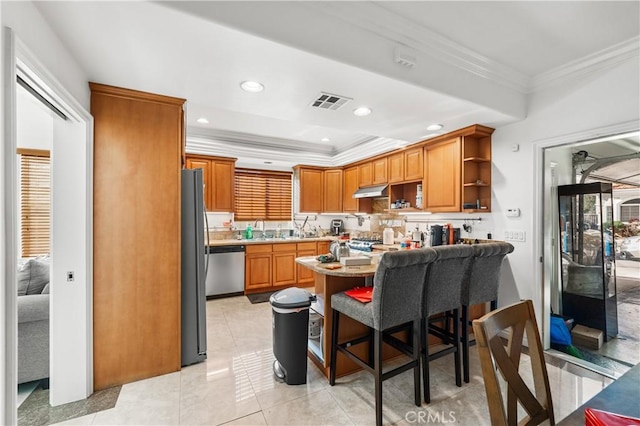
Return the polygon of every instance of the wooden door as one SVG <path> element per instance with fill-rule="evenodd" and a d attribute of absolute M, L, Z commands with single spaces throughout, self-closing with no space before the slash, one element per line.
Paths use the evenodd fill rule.
<path fill-rule="evenodd" d="M 324 170 L 324 187 L 323 189 L 324 195 L 323 212 L 342 212 L 343 196 L 343 173 L 341 169 Z"/>
<path fill-rule="evenodd" d="M 387 184 L 387 178 L 388 164 L 387 157 L 383 157 L 385 158 L 380 158 L 372 161 L 372 173 L 373 175 L 372 182 L 374 185 L 381 184 Z"/>
<path fill-rule="evenodd" d="M 203 171 L 204 194 L 204 198 L 205 206 L 208 212 L 212 208 L 211 193 L 211 162 L 208 160 L 197 158 L 191 158 L 187 156 L 186 163 L 186 169 L 202 169 Z"/>
<path fill-rule="evenodd" d="M 180 320 L 181 298 L 180 180 L 182 164 L 182 108 L 185 100 L 91 83 L 91 113 L 94 119 L 93 238 L 93 362 L 94 391 L 179 370 L 181 358 L 181 339 Z"/>
<path fill-rule="evenodd" d="M 372 170 L 372 166 L 370 162 L 368 163 L 361 164 L 358 166 L 359 182 L 359 187 L 370 186 L 372 185 L 373 179 Z"/>
<path fill-rule="evenodd" d="M 455 138 L 450 140 L 437 143 L 433 145 L 428 145 L 425 149 L 425 168 L 426 172 L 425 183 L 423 190 L 423 201 L 425 210 L 433 212 L 458 212 L 461 208 L 461 147 L 460 138 Z"/>
<path fill-rule="evenodd" d="M 388 157 L 388 170 L 389 168 L 388 177 L 388 183 L 399 183 L 404 181 L 404 152 L 398 152 L 400 153 L 393 154 Z"/>
<path fill-rule="evenodd" d="M 211 211 L 234 212 L 234 183 L 235 163 L 233 162 L 214 160 L 212 164 L 211 197 L 212 203 Z"/>
<path fill-rule="evenodd" d="M 343 211 L 348 212 L 358 212 L 358 199 L 352 197 L 358 188 L 358 167 L 354 166 L 343 170 Z"/>
<path fill-rule="evenodd" d="M 273 258 L 272 263 L 273 267 L 272 286 L 292 285 L 296 285 L 296 276 L 297 269 L 295 261 L 297 248 L 296 243 L 286 243 L 282 244 L 273 244 Z"/>
<path fill-rule="evenodd" d="M 423 178 L 423 169 L 424 165 L 423 160 L 423 150 L 422 146 L 420 147 L 406 150 L 404 154 L 404 180 L 407 181 L 419 180 Z"/>
<path fill-rule="evenodd" d="M 299 212 L 311 212 L 318 213 L 323 211 L 323 170 L 319 169 L 300 168 L 299 176 L 300 182 L 300 201 Z"/>

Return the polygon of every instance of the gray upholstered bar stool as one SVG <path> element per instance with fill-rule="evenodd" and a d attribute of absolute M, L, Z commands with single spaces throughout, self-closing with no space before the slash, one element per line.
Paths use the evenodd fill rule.
<path fill-rule="evenodd" d="M 463 374 L 465 383 L 469 383 L 469 328 L 470 324 L 468 308 L 472 305 L 490 302 L 490 311 L 496 310 L 501 269 L 503 261 L 506 255 L 512 252 L 515 248 L 510 243 L 502 242 L 492 242 L 473 245 L 474 257 L 469 280 L 463 285 L 462 298 L 461 333 L 463 360 Z"/>
<path fill-rule="evenodd" d="M 375 389 L 376 424 L 382 425 L 382 382 L 387 379 L 410 369 L 414 369 L 414 390 L 415 404 L 420 407 L 420 327 L 424 284 L 429 266 L 437 256 L 432 248 L 421 250 L 415 250 L 383 253 L 373 280 L 373 297 L 370 303 L 362 303 L 348 296 L 344 292 L 335 294 L 331 298 L 333 317 L 330 369 L 330 385 L 334 386 L 336 378 L 336 359 L 339 351 L 374 375 Z M 405 352 L 412 360 L 383 374 L 382 365 L 382 353 L 383 331 L 405 323 L 412 323 L 412 332 L 409 340 L 412 348 Z M 340 313 L 346 315 L 370 328 L 372 332 L 365 336 L 345 342 L 338 343 Z M 369 341 L 369 360 L 365 361 L 348 350 L 348 347 Z"/>
<path fill-rule="evenodd" d="M 422 356 L 424 391 L 424 401 L 430 403 L 429 368 L 429 361 L 453 353 L 456 376 L 456 385 L 461 387 L 460 368 L 460 356 L 459 343 L 460 339 L 458 321 L 461 304 L 461 298 L 463 283 L 468 281 L 474 248 L 468 245 L 434 246 L 438 256 L 429 269 L 425 285 L 425 291 L 423 297 L 423 312 L 422 341 L 424 346 Z M 429 355 L 428 334 L 438 337 L 449 347 Z M 438 323 L 444 323 L 444 326 L 437 326 Z"/>

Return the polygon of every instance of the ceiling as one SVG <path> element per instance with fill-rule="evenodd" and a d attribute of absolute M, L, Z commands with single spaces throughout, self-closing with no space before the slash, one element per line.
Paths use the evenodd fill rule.
<path fill-rule="evenodd" d="M 571 149 L 575 161 L 579 162 L 576 169 L 585 183 L 598 182 L 607 182 L 627 187 L 640 187 L 640 133 L 636 132 L 630 135 L 624 135 L 604 141 L 597 141 L 575 144 Z M 586 157 L 577 157 L 581 153 Z"/>
<path fill-rule="evenodd" d="M 555 84 L 590 60 L 596 52 L 616 52 L 638 47 L 640 2 L 454 2 L 450 1 L 400 2 L 222 2 L 66 2 L 48 1 L 35 4 L 92 81 L 179 97 L 187 99 L 187 151 L 238 157 L 241 165 L 259 167 L 269 160 L 271 169 L 297 164 L 340 165 L 476 123 L 496 128 L 525 118 L 528 94 Z M 310 106 L 322 91 L 351 99 L 335 112 Z M 244 93 L 238 85 L 245 80 L 257 80 L 266 86 L 262 93 Z M 368 117 L 355 117 L 351 111 L 364 104 L 374 110 Z M 443 123 L 441 132 L 427 131 L 428 124 Z M 397 53 L 414 66 L 408 67 L 397 62 Z M 195 122 L 201 116 L 209 120 L 208 125 Z"/>

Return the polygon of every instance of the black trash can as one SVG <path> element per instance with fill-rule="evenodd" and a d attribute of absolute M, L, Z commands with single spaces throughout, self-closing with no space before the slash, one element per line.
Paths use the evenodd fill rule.
<path fill-rule="evenodd" d="M 290 385 L 305 384 L 307 372 L 307 346 L 309 319 L 309 308 L 315 296 L 303 289 L 297 288 L 288 288 L 275 293 L 270 296 L 270 302 L 272 309 L 273 351 L 276 359 L 273 365 L 274 375 Z"/>

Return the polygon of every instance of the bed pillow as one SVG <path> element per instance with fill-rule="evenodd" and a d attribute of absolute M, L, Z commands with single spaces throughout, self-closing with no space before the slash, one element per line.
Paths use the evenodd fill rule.
<path fill-rule="evenodd" d="M 49 282 L 49 263 L 36 259 L 29 259 L 18 272 L 18 296 L 36 294 L 41 294 L 44 288 Z"/>

